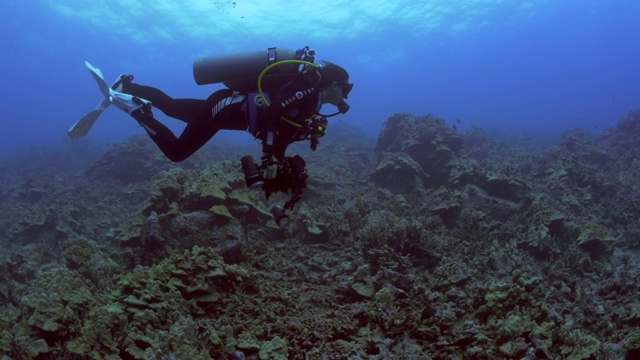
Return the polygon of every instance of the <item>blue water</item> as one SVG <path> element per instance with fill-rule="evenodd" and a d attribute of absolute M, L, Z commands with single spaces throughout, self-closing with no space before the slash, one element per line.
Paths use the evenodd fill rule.
<path fill-rule="evenodd" d="M 461 131 L 472 125 L 535 132 L 560 132 L 580 125 L 596 133 L 613 125 L 630 110 L 640 106 L 640 0 L 543 0 L 527 1 L 505 0 L 387 0 L 285 1 L 273 0 L 230 1 L 162 0 L 150 1 L 0 0 L 0 72 L 3 83 L 0 104 L 2 127 L 0 149 L 4 151 L 42 144 L 57 144 L 67 141 L 66 130 L 99 102 L 100 93 L 83 64 L 86 59 L 101 69 L 109 82 L 121 73 L 134 74 L 137 82 L 158 87 L 175 97 L 207 97 L 217 86 L 196 86 L 192 76 L 192 60 L 202 56 L 257 50 L 272 46 L 295 48 L 310 44 L 320 57 L 348 68 L 355 86 L 349 100 L 351 111 L 341 118 L 364 129 L 375 138 L 383 122 L 395 112 L 437 115 L 454 124 L 459 118 Z M 129 116 L 112 107 L 103 115 L 90 134 L 92 141 L 111 142 L 144 132 Z"/>

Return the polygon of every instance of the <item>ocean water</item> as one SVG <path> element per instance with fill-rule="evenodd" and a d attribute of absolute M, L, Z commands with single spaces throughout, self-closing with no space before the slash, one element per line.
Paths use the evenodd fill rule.
<path fill-rule="evenodd" d="M 245 1 L 165 0 L 151 1 L 119 0 L 109 1 L 41 0 L 25 1 L 9 0 L 0 2 L 0 69 L 3 85 L 0 107 L 3 128 L 0 149 L 4 152 L 44 144 L 57 144 L 67 141 L 66 130 L 99 102 L 100 93 L 83 64 L 86 59 L 101 69 L 109 83 L 120 73 L 134 74 L 138 83 L 159 87 L 172 96 L 204 98 L 217 89 L 217 85 L 197 86 L 192 78 L 192 62 L 199 57 L 264 49 L 273 46 L 295 49 L 307 45 L 316 50 L 318 57 L 341 65 L 348 70 L 355 85 L 350 97 L 351 111 L 342 118 L 376 138 L 385 119 L 397 112 L 411 112 L 418 115 L 434 114 L 453 124 L 460 118 L 460 131 L 472 125 L 521 131 L 557 133 L 569 128 L 583 127 L 596 133 L 617 123 L 629 110 L 640 107 L 640 2 L 633 0 L 547 0 L 525 1 L 485 0 L 405 0 L 291 1 L 259 0 Z M 128 116 L 112 106 L 98 122 L 89 136 L 95 142 L 119 141 L 144 131 Z M 220 134 L 219 138 L 250 139 L 246 134 Z M 177 132 L 181 125 L 166 119 Z"/>
<path fill-rule="evenodd" d="M 0 161 L 0 359 L 140 358 L 149 359 L 285 359 L 565 358 L 640 359 L 640 224 L 640 182 L 640 0 L 543 0 L 253 1 L 0 0 L 0 70 L 2 75 Z M 166 159 L 133 119 L 115 107 L 109 107 L 85 139 L 69 140 L 67 129 L 100 102 L 101 94 L 83 62 L 99 67 L 109 83 L 120 74 L 133 74 L 139 83 L 157 87 L 177 98 L 206 98 L 221 85 L 197 86 L 191 68 L 199 57 L 262 50 L 274 46 L 294 49 L 309 45 L 319 56 L 347 68 L 355 85 L 348 99 L 351 110 L 330 126 L 315 153 L 304 142 L 290 147 L 288 155 L 301 154 L 309 166 L 286 185 L 308 185 L 300 202 L 290 212 L 288 229 L 277 228 L 273 209 L 299 193 L 274 194 L 246 189 L 240 158 L 262 150 L 247 132 L 221 132 L 189 160 L 176 164 Z M 179 133 L 182 124 L 155 111 L 155 115 Z"/>

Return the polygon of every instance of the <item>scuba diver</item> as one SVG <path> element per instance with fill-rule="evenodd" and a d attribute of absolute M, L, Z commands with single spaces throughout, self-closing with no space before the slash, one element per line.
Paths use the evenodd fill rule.
<path fill-rule="evenodd" d="M 207 100 L 193 99 L 174 99 L 159 89 L 134 83 L 132 75 L 121 75 L 110 88 L 100 90 L 108 94 L 96 110 L 103 111 L 110 103 L 125 111 L 139 123 L 158 147 L 171 161 L 178 162 L 185 160 L 197 151 L 220 130 L 234 130 L 247 131 L 262 142 L 261 165 L 256 164 L 251 156 L 242 157 L 242 165 L 247 186 L 251 188 L 262 188 L 267 198 L 274 192 L 292 193 L 292 198 L 283 206 L 276 206 L 271 210 L 279 227 L 287 227 L 289 219 L 283 212 L 294 207 L 306 185 L 306 164 L 300 156 L 288 157 L 284 154 L 291 143 L 310 139 L 312 151 L 316 149 L 319 139 L 325 134 L 328 117 L 346 113 L 350 108 L 345 102 L 353 86 L 345 69 L 330 62 L 315 63 L 315 52 L 306 47 L 295 51 L 286 49 L 270 48 L 265 51 L 198 59 L 194 64 L 194 78 L 199 85 L 218 83 L 223 83 L 227 88 L 214 92 Z M 187 124 L 179 137 L 153 116 L 153 107 L 168 116 L 182 121 Z M 335 105 L 339 111 L 330 115 L 319 114 L 322 104 Z M 88 129 L 83 130 L 79 123 L 68 131 L 72 138 L 85 135 Z M 88 67 L 100 85 L 101 72 L 87 63 Z M 98 114 L 87 127 L 90 128 Z"/>

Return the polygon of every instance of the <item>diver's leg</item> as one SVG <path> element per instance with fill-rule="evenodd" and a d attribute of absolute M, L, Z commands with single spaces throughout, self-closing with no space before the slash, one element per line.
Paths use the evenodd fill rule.
<path fill-rule="evenodd" d="M 179 139 L 169 128 L 168 128 L 153 117 L 150 107 L 144 107 L 131 113 L 132 117 L 137 120 L 161 151 L 173 162 L 179 162 L 185 160 L 201 147 L 217 133 L 218 129 L 209 118 L 196 116 L 188 124 Z M 186 138 L 187 130 L 190 135 Z"/>
<path fill-rule="evenodd" d="M 232 117 L 238 124 L 246 124 L 244 114 L 240 109 L 241 105 L 239 101 L 235 102 L 229 99 L 230 91 L 222 90 L 211 95 L 199 109 L 195 116 L 187 121 L 187 125 L 180 136 L 176 137 L 168 128 L 154 118 L 148 106 L 136 111 L 131 114 L 140 124 L 160 149 L 171 161 L 178 162 L 185 160 L 203 146 L 222 128 L 228 128 Z"/>
<path fill-rule="evenodd" d="M 162 91 L 153 87 L 136 84 L 131 82 L 132 76 L 122 75 L 121 80 L 122 88 L 121 92 L 151 101 L 152 105 L 163 112 L 167 116 L 186 122 L 195 117 L 200 108 L 205 105 L 206 100 L 190 99 L 174 99 Z"/>

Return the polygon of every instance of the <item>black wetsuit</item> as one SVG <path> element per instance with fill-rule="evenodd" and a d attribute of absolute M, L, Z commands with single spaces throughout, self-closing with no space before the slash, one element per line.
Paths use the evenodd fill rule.
<path fill-rule="evenodd" d="M 308 134 L 306 120 L 312 117 L 321 107 L 320 91 L 316 86 L 320 75 L 315 70 L 308 73 L 291 75 L 282 82 L 265 91 L 271 100 L 269 107 L 264 110 L 255 112 L 255 120 L 250 117 L 249 91 L 240 92 L 227 89 L 220 90 L 214 93 L 206 100 L 188 99 L 174 99 L 156 88 L 130 83 L 123 84 L 123 92 L 151 101 L 153 107 L 158 109 L 168 116 L 188 123 L 178 138 L 164 125 L 154 118 L 150 111 L 143 109 L 137 110 L 131 113 L 161 150 L 169 159 L 175 162 L 183 161 L 197 151 L 220 130 L 240 130 L 249 131 L 251 121 L 256 124 L 251 130 L 253 135 L 263 141 L 263 152 L 274 155 L 278 159 L 284 157 L 288 145 L 294 142 L 306 139 Z M 267 140 L 269 132 L 274 135 L 272 145 Z M 284 121 L 283 116 L 292 122 Z"/>

